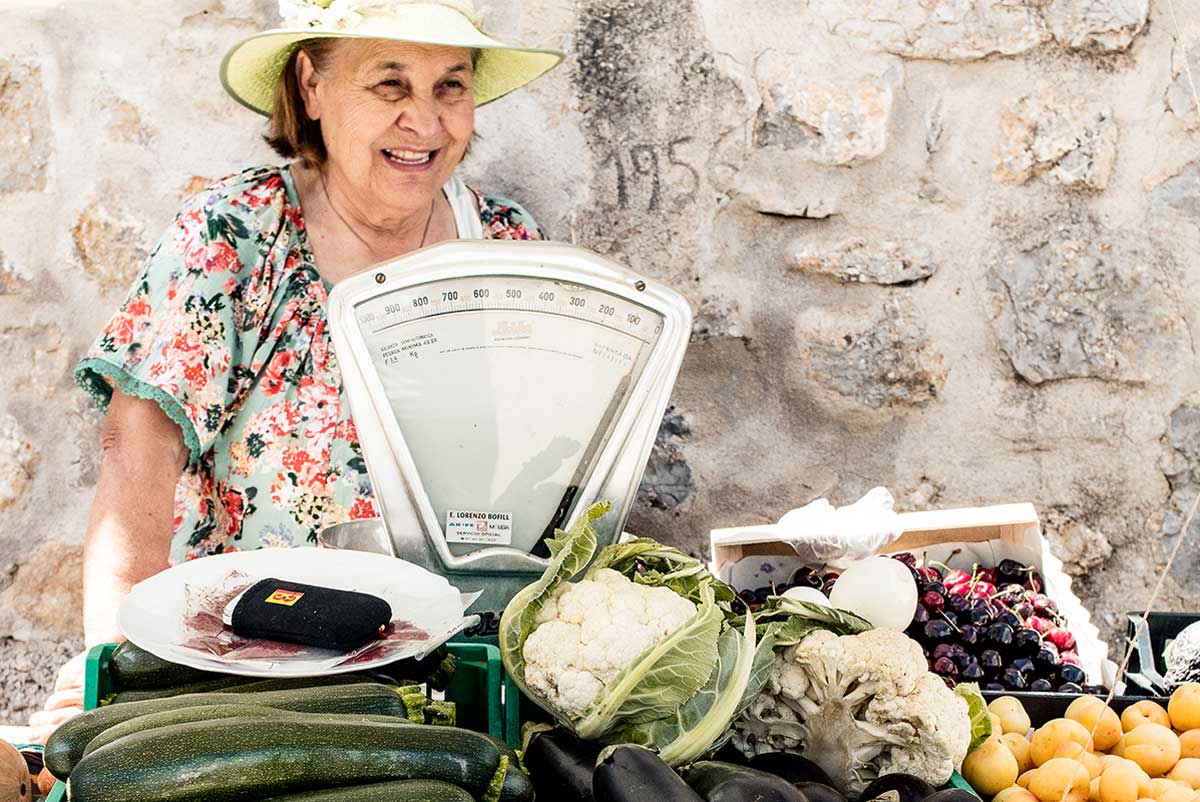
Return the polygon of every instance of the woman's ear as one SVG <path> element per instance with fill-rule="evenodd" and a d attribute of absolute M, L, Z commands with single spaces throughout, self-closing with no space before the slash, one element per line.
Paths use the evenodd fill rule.
<path fill-rule="evenodd" d="M 321 78 L 308 54 L 301 50 L 297 55 L 295 66 L 297 84 L 304 103 L 305 114 L 311 120 L 319 120 L 321 115 L 320 105 L 317 88 Z"/>

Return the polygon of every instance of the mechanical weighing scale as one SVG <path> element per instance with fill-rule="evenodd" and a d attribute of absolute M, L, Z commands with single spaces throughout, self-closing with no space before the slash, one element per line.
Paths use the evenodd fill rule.
<path fill-rule="evenodd" d="M 347 396 L 382 518 L 330 526 L 319 537 L 327 545 L 387 552 L 446 576 L 462 592 L 483 592 L 471 611 L 482 615 L 476 635 L 494 635 L 500 612 L 515 593 L 543 572 L 548 554 L 544 541 L 558 528 L 568 528 L 593 502 L 608 499 L 613 509 L 596 523 L 601 547 L 617 540 L 628 517 L 689 339 L 692 313 L 681 295 L 588 251 L 559 243 L 478 240 L 443 243 L 382 265 L 338 284 L 329 297 L 329 321 Z"/>

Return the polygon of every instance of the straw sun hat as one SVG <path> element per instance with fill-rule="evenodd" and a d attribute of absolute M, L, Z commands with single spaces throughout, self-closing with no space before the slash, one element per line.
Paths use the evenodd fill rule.
<path fill-rule="evenodd" d="M 219 74 L 224 87 L 238 102 L 264 115 L 270 115 L 280 74 L 298 43 L 309 38 L 328 37 L 375 38 L 417 43 L 478 49 L 473 85 L 476 105 L 486 104 L 528 83 L 557 65 L 565 54 L 555 50 L 519 47 L 498 41 L 479 30 L 479 15 L 472 0 L 389 0 L 279 0 L 285 26 L 251 36 L 234 46 L 224 57 Z"/>

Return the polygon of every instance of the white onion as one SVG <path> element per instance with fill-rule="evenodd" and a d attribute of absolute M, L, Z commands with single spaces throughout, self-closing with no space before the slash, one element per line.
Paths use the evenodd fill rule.
<path fill-rule="evenodd" d="M 827 607 L 831 604 L 829 599 L 821 591 L 811 587 L 803 586 L 798 586 L 787 589 L 782 595 L 785 598 L 815 604 Z"/>
<path fill-rule="evenodd" d="M 873 557 L 850 564 L 834 583 L 829 601 L 835 607 L 851 611 L 871 622 L 875 627 L 903 631 L 911 622 L 917 606 L 917 586 L 910 569 L 900 561 L 886 557 Z"/>

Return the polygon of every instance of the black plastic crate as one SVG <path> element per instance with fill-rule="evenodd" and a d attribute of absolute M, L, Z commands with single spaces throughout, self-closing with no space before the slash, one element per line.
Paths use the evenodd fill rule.
<path fill-rule="evenodd" d="M 1139 696 L 1167 696 L 1170 691 L 1165 684 L 1163 675 L 1167 672 L 1163 655 L 1168 644 L 1178 636 L 1187 626 L 1200 621 L 1200 613 L 1151 612 L 1147 618 L 1146 625 L 1142 625 L 1142 613 L 1131 613 L 1127 615 L 1126 649 L 1131 642 L 1135 647 L 1124 676 L 1128 694 Z"/>
<path fill-rule="evenodd" d="M 1030 718 L 1032 726 L 1036 728 L 1053 719 L 1064 717 L 1068 706 L 1081 696 L 1077 694 L 1044 692 L 986 691 L 982 694 L 988 703 L 999 697 L 1011 696 L 1019 700 Z M 1115 696 L 1109 706 L 1119 715 L 1128 707 L 1135 703 L 1149 699 L 1158 703 L 1166 708 L 1168 701 L 1167 697 L 1122 695 Z M 1105 696 L 1095 695 L 1102 700 Z"/>

